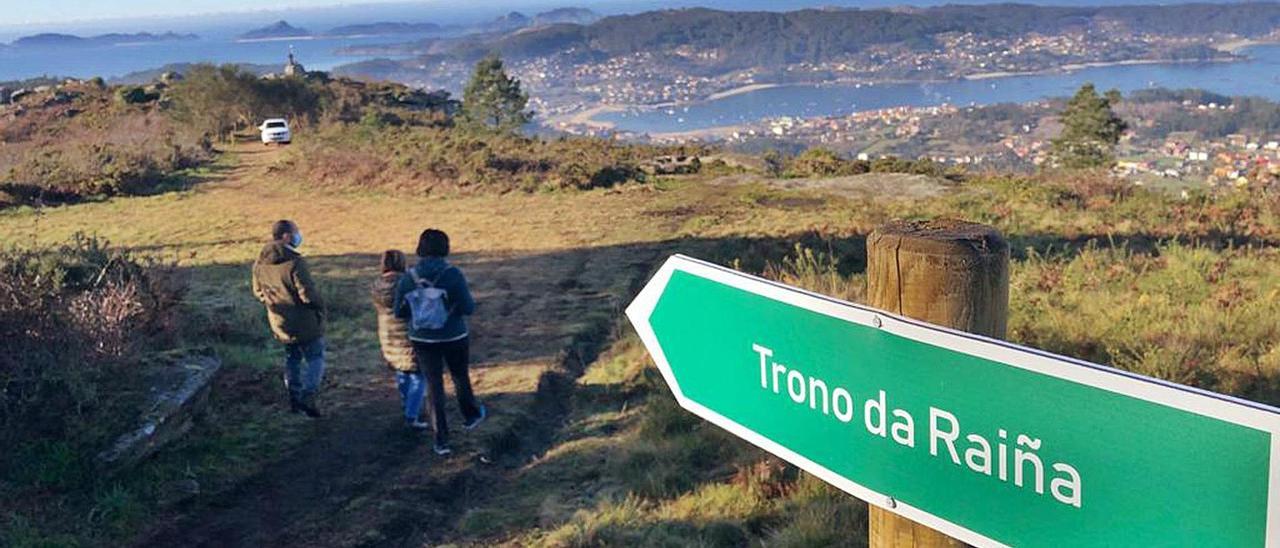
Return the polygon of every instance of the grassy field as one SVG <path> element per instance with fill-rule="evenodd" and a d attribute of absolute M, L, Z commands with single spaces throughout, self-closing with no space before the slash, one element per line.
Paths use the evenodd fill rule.
<path fill-rule="evenodd" d="M 277 149 L 238 145 L 209 168 L 205 181 L 185 191 L 40 210 L 21 208 L 0 213 L 0 241 L 39 248 L 87 231 L 132 251 L 174 261 L 190 276 L 182 343 L 213 346 L 227 365 L 212 395 L 210 416 L 188 438 L 127 475 L 43 486 L 0 485 L 28 497 L 0 505 L 7 543 L 15 545 L 271 545 L 358 546 L 428 544 L 586 546 L 862 545 L 866 540 L 863 505 L 677 409 L 620 318 L 623 304 L 664 256 L 680 251 L 851 300 L 862 299 L 866 233 L 891 218 L 957 217 L 994 224 L 1014 245 L 1010 339 L 1037 347 L 1273 404 L 1280 401 L 1280 334 L 1275 323 L 1280 274 L 1275 248 L 1280 219 L 1272 199 L 1262 194 L 1173 196 L 1118 186 L 1092 176 L 1022 179 L 980 176 L 964 183 L 938 183 L 938 193 L 838 192 L 755 178 L 673 178 L 587 191 L 432 196 L 313 187 L 293 173 Z M 390 375 L 379 362 L 367 292 L 380 250 L 409 249 L 428 225 L 447 230 L 481 304 L 474 323 L 477 389 L 495 411 L 494 420 L 473 435 L 458 436 L 458 454 L 448 460 L 430 456 L 424 439 L 402 431 Z M 306 251 L 333 307 L 324 420 L 312 422 L 283 412 L 277 349 L 248 290 L 248 270 L 273 220 L 294 218 L 306 236 Z M 59 476 L 64 458 L 27 448 L 41 467 L 34 476 Z M 195 496 L 178 487 L 198 482 Z"/>

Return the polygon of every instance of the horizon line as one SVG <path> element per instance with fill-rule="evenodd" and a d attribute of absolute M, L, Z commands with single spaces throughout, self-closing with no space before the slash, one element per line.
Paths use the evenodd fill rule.
<path fill-rule="evenodd" d="M 439 4 L 447 0 L 362 0 L 355 2 L 340 1 L 312 6 L 261 8 L 257 7 L 179 14 L 156 14 L 132 16 L 112 16 L 59 20 L 40 20 L 11 23 L 0 22 L 0 31 L 18 31 L 27 26 L 59 26 L 98 25 L 118 22 L 177 21 L 208 17 L 222 17 L 243 15 L 314 11 L 337 8 L 356 8 L 367 6 Z M 837 0 L 834 4 L 802 6 L 777 11 L 793 11 L 826 7 L 837 7 L 851 9 L 881 10 L 907 7 L 974 6 L 1007 3 L 1047 7 L 1090 7 L 1154 6 L 1186 4 L 1278 4 L 1280 0 L 1126 0 L 1113 4 L 1103 0 L 1086 0 L 1082 2 L 1067 0 L 905 0 L 894 2 L 890 0 L 871 0 L 881 5 L 862 7 L 853 4 L 858 0 Z M 611 3 L 626 0 L 588 0 L 584 2 L 544 0 L 532 0 L 530 4 L 542 3 L 546 5 L 561 3 L 567 8 L 576 4 Z M 715 8 L 697 5 L 686 5 L 695 8 L 700 7 L 725 11 L 742 11 L 726 8 Z"/>
<path fill-rule="evenodd" d="M 357 2 L 336 1 L 332 3 L 302 7 L 249 7 L 216 11 L 206 11 L 181 14 L 165 13 L 131 16 L 110 16 L 55 20 L 36 20 L 12 23 L 0 22 L 0 30 L 18 29 L 30 25 L 74 25 L 97 24 L 117 22 L 139 22 L 159 20 L 178 20 L 208 17 L 246 15 L 261 13 L 281 13 L 293 11 L 303 11 L 320 10 L 343 7 L 357 8 L 363 6 L 395 4 L 413 5 L 418 4 L 435 4 L 443 0 L 362 0 Z"/>

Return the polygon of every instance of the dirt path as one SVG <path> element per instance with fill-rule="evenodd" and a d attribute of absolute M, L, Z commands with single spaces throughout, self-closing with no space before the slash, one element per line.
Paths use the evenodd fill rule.
<path fill-rule="evenodd" d="M 657 246 L 566 247 L 531 251 L 506 250 L 483 244 L 454 258 L 471 280 L 480 308 L 472 323 L 474 356 L 473 379 L 478 393 L 491 409 L 491 420 L 473 434 L 454 430 L 455 455 L 446 459 L 431 455 L 427 436 L 408 432 L 399 419 L 398 400 L 387 371 L 380 364 L 364 290 L 376 258 L 388 238 L 376 230 L 338 231 L 363 215 L 382 221 L 386 212 L 361 211 L 341 198 L 315 196 L 301 198 L 271 184 L 270 167 L 281 153 L 272 149 L 243 146 L 233 149 L 218 176 L 202 185 L 186 206 L 189 219 L 203 218 L 199 209 L 221 207 L 228 226 L 288 215 L 300 220 L 317 277 L 333 293 L 355 296 L 337 306 L 329 343 L 327 386 L 321 402 L 328 416 L 318 421 L 283 416 L 305 439 L 232 488 L 191 499 L 155 521 L 158 525 L 136 543 L 148 546 L 395 546 L 443 536 L 474 496 L 501 489 L 509 471 L 544 449 L 564 415 L 570 382 L 609 339 L 623 303 L 661 254 Z M 212 252 L 228 247 L 257 247 L 251 237 L 206 242 Z M 228 280 L 213 276 L 194 289 L 194 294 L 224 292 Z M 502 242 L 502 234 L 486 234 L 470 241 Z M 462 422 L 450 400 L 451 426 Z M 187 223 L 174 222 L 173 230 L 188 230 Z"/>

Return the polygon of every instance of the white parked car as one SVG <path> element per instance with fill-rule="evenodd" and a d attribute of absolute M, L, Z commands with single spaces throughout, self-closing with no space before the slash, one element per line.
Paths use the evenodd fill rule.
<path fill-rule="evenodd" d="M 259 128 L 261 132 L 261 139 L 264 145 L 269 145 L 274 143 L 281 144 L 287 144 L 291 143 L 291 132 L 287 120 L 281 118 L 265 120 Z"/>

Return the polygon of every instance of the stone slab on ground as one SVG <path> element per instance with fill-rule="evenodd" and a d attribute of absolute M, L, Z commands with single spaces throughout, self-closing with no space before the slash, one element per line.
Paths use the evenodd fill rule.
<path fill-rule="evenodd" d="M 145 459 L 167 444 L 182 437 L 192 428 L 195 417 L 204 409 L 212 382 L 222 365 L 221 361 L 208 350 L 164 354 L 155 358 L 154 372 L 148 376 L 149 392 L 135 429 L 120 435 L 108 448 L 97 455 L 96 460 L 100 469 L 110 472 L 126 469 Z"/>

